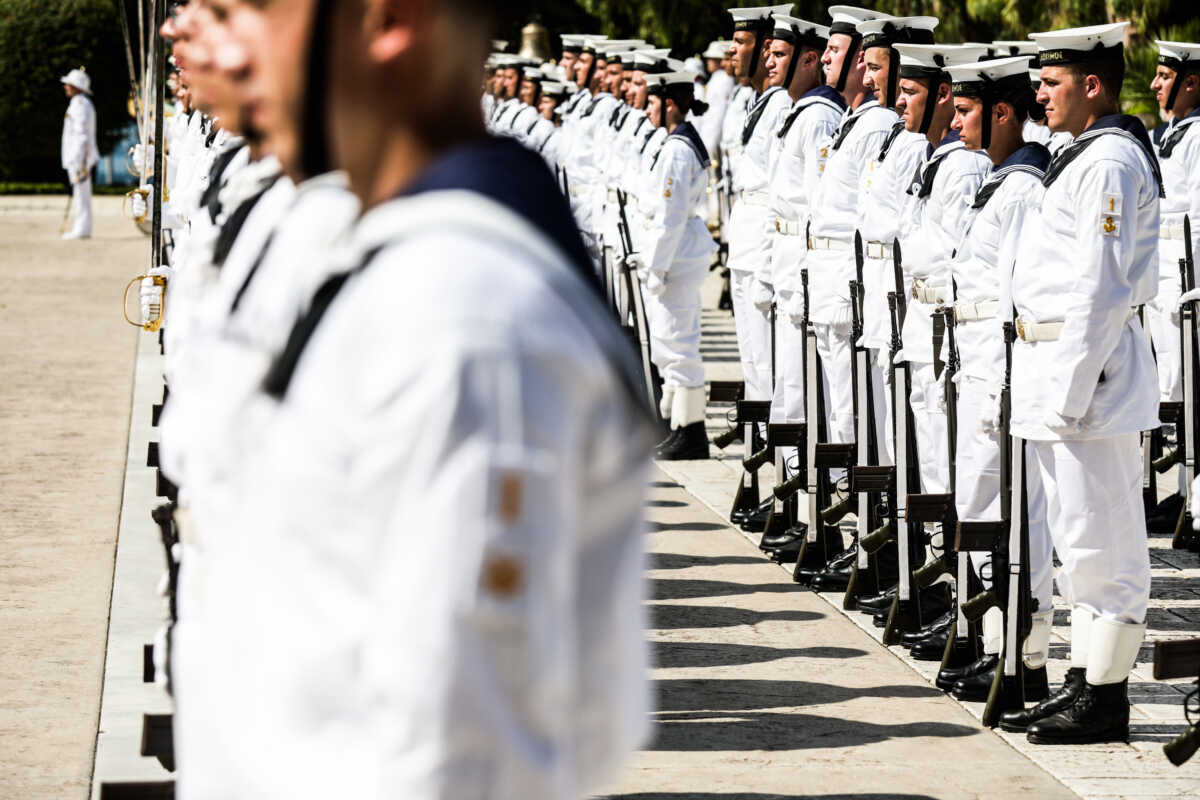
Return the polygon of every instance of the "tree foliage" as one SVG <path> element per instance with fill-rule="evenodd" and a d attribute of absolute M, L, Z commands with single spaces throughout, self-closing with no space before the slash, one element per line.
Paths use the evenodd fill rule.
<path fill-rule="evenodd" d="M 1023 39 L 1031 32 L 1125 20 L 1132 22 L 1127 52 L 1128 72 L 1123 95 L 1128 110 L 1153 116 L 1158 110 L 1148 84 L 1154 73 L 1156 54 L 1154 39 L 1197 41 L 1200 37 L 1200 19 L 1194 3 L 1183 0 L 859 0 L 856 4 L 896 15 L 929 15 L 939 17 L 938 40 L 948 42 Z M 681 58 L 702 52 L 710 40 L 731 38 L 731 24 L 727 9 L 736 5 L 769 5 L 762 0 L 740 2 L 707 0 L 518 0 L 519 9 L 506 9 L 507 34 L 518 47 L 520 28 L 527 20 L 539 14 L 552 33 L 593 32 L 614 36 L 644 38 L 660 46 L 672 46 L 674 55 Z M 827 24 L 829 3 L 822 0 L 795 0 L 794 12 L 797 16 Z M 551 15 L 567 24 L 560 28 L 550 24 Z"/>
<path fill-rule="evenodd" d="M 0 180 L 50 181 L 63 179 L 60 161 L 61 129 L 67 102 L 59 79 L 71 69 L 84 65 L 92 79 L 98 123 L 97 132 L 101 152 L 106 152 L 116 140 L 120 130 L 130 122 L 126 107 L 129 88 L 124 46 L 114 0 L 0 0 Z"/>

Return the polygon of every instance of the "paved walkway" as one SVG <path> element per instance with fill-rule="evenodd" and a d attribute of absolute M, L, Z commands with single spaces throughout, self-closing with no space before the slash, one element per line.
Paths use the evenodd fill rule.
<path fill-rule="evenodd" d="M 146 255 L 146 239 L 119 215 L 120 199 L 97 198 L 95 239 L 63 243 L 58 232 L 66 197 L 32 198 L 0 198 L 0 441 L 0 677 L 0 797 L 34 800 L 87 797 L 95 743 L 127 430 L 136 332 L 120 318 L 120 292 Z"/>

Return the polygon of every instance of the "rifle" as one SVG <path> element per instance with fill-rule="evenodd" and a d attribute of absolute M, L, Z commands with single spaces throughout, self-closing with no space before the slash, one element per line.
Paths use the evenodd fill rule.
<path fill-rule="evenodd" d="M 941 345 L 945 343 L 947 356 L 941 364 L 945 380 L 944 404 L 946 409 L 947 421 L 949 480 L 949 489 L 942 523 L 944 532 L 953 527 L 952 514 L 956 516 L 953 500 L 955 494 L 956 478 L 955 466 L 957 398 L 954 378 L 959 369 L 960 364 L 955 342 L 955 320 L 952 302 L 949 307 L 943 307 L 934 313 L 934 333 L 935 359 Z M 949 550 L 943 541 L 943 555 L 926 563 L 914 575 L 919 585 L 923 588 L 933 585 L 941 576 L 950 573 Z M 938 366 L 935 361 L 935 373 Z"/>
<path fill-rule="evenodd" d="M 636 340 L 641 357 L 646 390 L 652 408 L 658 409 L 661 389 L 661 383 L 658 379 L 657 370 L 651 359 L 649 335 L 640 284 L 635 271 L 626 265 L 622 269 L 624 286 L 628 293 L 633 313 L 633 329 L 631 333 Z M 627 257 L 632 250 L 632 244 L 629 233 L 625 210 L 625 195 L 619 191 L 618 195 L 622 246 Z"/>
<path fill-rule="evenodd" d="M 855 463 L 850 472 L 850 497 L 857 496 L 855 537 L 857 552 L 843 600 L 843 608 L 849 610 L 857 607 L 857 598 L 881 591 L 876 557 L 863 545 L 879 516 L 873 512 L 871 492 L 886 491 L 890 478 L 890 469 L 885 467 L 881 476 L 877 471 L 875 483 L 871 483 L 865 470 L 878 463 L 878 446 L 873 416 L 874 411 L 873 390 L 870 373 L 869 350 L 859 344 L 863 334 L 864 294 L 864 253 L 861 233 L 855 232 L 855 249 L 857 280 L 850 283 L 852 307 L 853 386 L 856 405 L 855 424 L 857 446 Z"/>
<path fill-rule="evenodd" d="M 895 532 L 898 554 L 898 587 L 885 626 L 883 640 L 886 645 L 898 644 L 900 632 L 917 630 L 922 624 L 919 592 L 913 592 L 913 564 L 923 556 L 923 533 L 911 502 L 922 496 L 912 492 L 919 486 L 918 457 L 915 436 L 915 422 L 910 405 L 909 391 L 911 380 L 907 359 L 900 366 L 894 363 L 903 346 L 901 333 L 906 313 L 906 297 L 899 240 L 893 243 L 893 262 L 896 291 L 889 294 L 889 306 L 892 311 L 892 339 L 891 346 L 893 407 L 896 462 L 895 471 Z"/>
<path fill-rule="evenodd" d="M 1200 377 L 1200 362 L 1197 358 L 1197 330 L 1196 305 L 1193 300 L 1181 305 L 1183 412 L 1177 435 L 1182 458 L 1185 482 L 1183 507 L 1176 525 L 1172 541 L 1172 548 L 1195 550 L 1200 546 L 1200 539 L 1193 529 L 1193 519 L 1190 511 L 1196 468 L 1196 458 L 1197 448 L 1200 444 L 1200 420 L 1197 413 L 1197 392 L 1200 387 L 1197 382 Z M 1195 289 L 1194 257 L 1191 239 L 1190 219 L 1185 215 L 1184 222 L 1185 257 L 1179 261 L 1182 291 L 1186 293 Z"/>

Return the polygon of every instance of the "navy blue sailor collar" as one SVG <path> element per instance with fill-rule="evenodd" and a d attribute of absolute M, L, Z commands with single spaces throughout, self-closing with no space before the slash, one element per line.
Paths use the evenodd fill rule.
<path fill-rule="evenodd" d="M 1137 144 L 1141 149 L 1146 158 L 1157 183 L 1160 197 L 1165 197 L 1165 191 L 1157 156 L 1145 125 L 1137 117 L 1123 114 L 1113 114 L 1099 118 L 1076 138 L 1072 144 L 1062 149 L 1052 161 L 1042 182 L 1048 187 L 1060 176 L 1067 166 L 1102 135 L 1119 135 Z"/>
<path fill-rule="evenodd" d="M 669 137 L 682 139 L 693 151 L 699 160 L 702 166 L 707 167 L 710 161 L 710 157 L 703 141 L 695 127 L 688 121 L 683 121 L 670 132 Z"/>
<path fill-rule="evenodd" d="M 845 114 L 847 104 L 842 94 L 827 85 L 821 85 L 807 91 L 796 101 L 777 134 L 779 139 L 785 139 L 796 120 L 805 109 L 817 104 L 823 104 L 831 106 L 841 114 Z"/>
<path fill-rule="evenodd" d="M 1183 118 L 1173 120 L 1166 125 L 1156 129 L 1155 133 L 1162 132 L 1156 140 L 1159 145 L 1158 153 L 1160 158 L 1170 158 L 1176 146 L 1182 139 L 1188 127 L 1195 124 L 1200 118 L 1200 106 Z"/>
<path fill-rule="evenodd" d="M 1036 142 L 1026 142 L 1023 146 L 1010 155 L 1005 161 L 989 174 L 975 196 L 972 209 L 982 208 L 998 190 L 1008 176 L 1016 172 L 1027 172 L 1041 181 L 1051 160 L 1051 154 L 1046 146 Z"/>

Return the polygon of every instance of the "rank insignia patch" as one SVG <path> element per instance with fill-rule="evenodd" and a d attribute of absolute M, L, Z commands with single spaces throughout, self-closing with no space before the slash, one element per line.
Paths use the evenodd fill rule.
<path fill-rule="evenodd" d="M 1101 232 L 1103 236 L 1112 237 L 1119 237 L 1120 225 L 1120 217 L 1111 215 L 1102 215 L 1101 220 Z"/>

